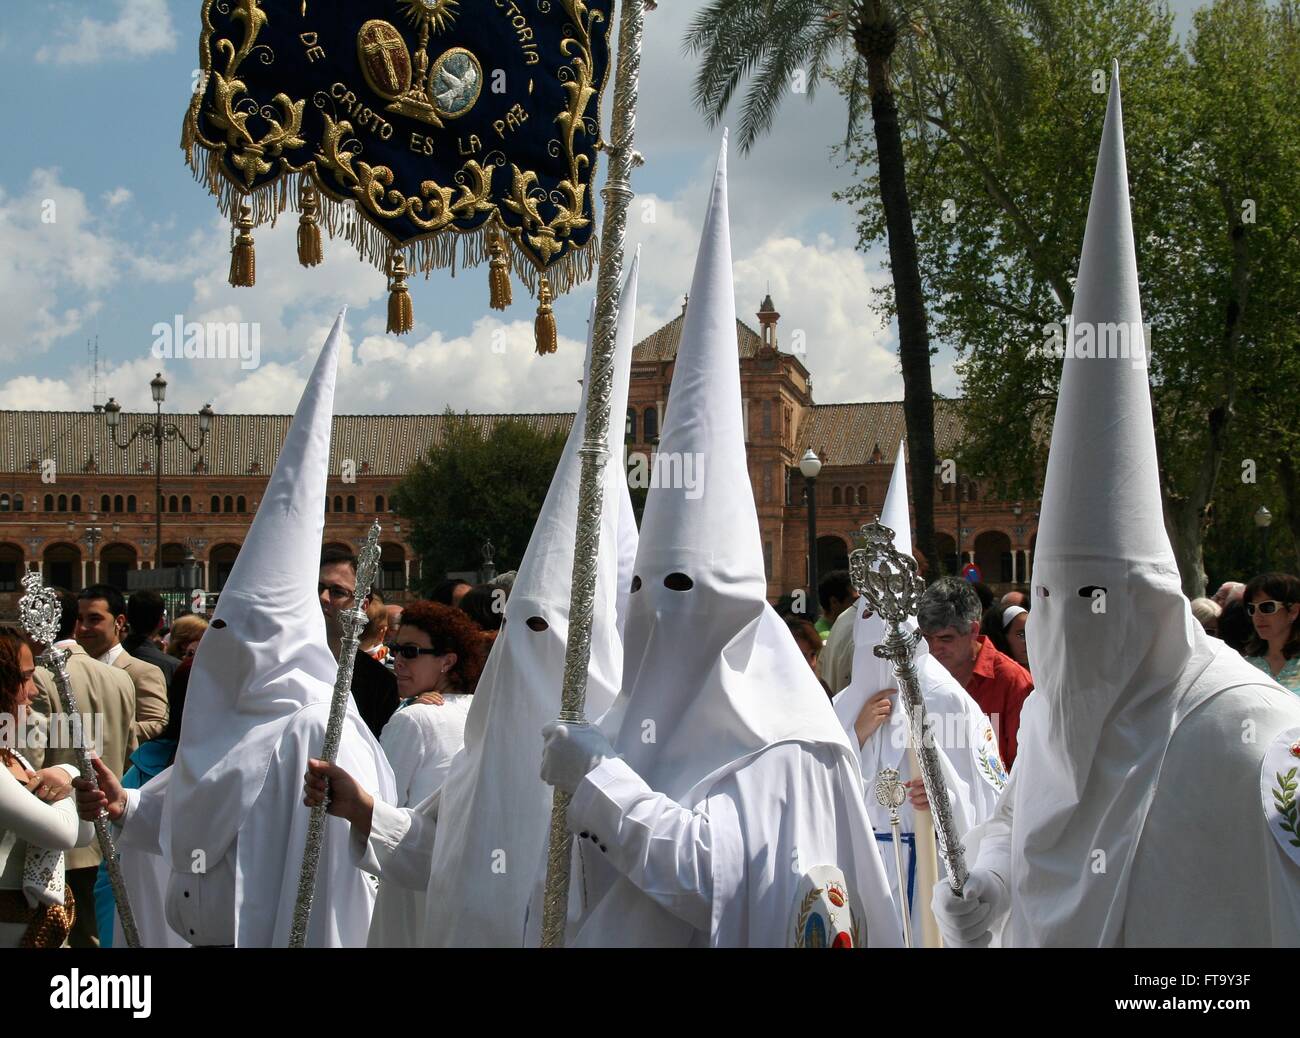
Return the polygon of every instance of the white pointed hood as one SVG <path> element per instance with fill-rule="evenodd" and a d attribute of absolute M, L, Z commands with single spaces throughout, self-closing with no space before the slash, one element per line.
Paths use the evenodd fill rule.
<path fill-rule="evenodd" d="M 336 371 L 345 311 L 339 314 L 306 385 L 269 482 L 195 658 L 189 683 L 181 737 L 166 802 L 164 844 L 177 868 L 189 869 L 193 853 L 201 849 L 209 863 L 221 859 L 265 782 L 268 762 L 286 722 L 308 703 L 330 700 L 337 667 L 327 645 L 324 620 L 316 592 L 324 519 Z"/>
<path fill-rule="evenodd" d="M 724 137 L 706 217 L 672 379 L 671 393 L 644 513 L 626 625 L 622 693 L 600 725 L 623 757 L 654 789 L 685 803 L 691 790 L 770 745 L 784 741 L 822 742 L 849 749 L 824 694 L 785 626 L 767 603 L 763 553 L 744 444 L 727 201 L 726 144 Z"/>
<path fill-rule="evenodd" d="M 589 367 L 594 321 L 589 324 L 587 372 L 577 414 L 508 599 L 505 624 L 489 656 L 468 714 L 464 749 L 455 757 L 442 790 L 426 907 L 425 939 L 429 946 L 519 946 L 523 943 L 525 913 L 538 864 L 544 852 L 553 792 L 540 778 L 543 725 L 559 714 L 568 626 L 586 400 L 591 381 Z M 630 512 L 623 458 L 623 415 L 626 411 L 637 299 L 639 253 L 631 263 L 620 295 L 610 405 L 609 457 L 606 465 L 586 701 L 587 716 L 600 717 L 616 696 L 622 672 L 622 646 L 616 620 L 621 545 L 628 550 L 623 502 Z M 492 865 L 504 853 L 504 872 L 493 871 Z"/>
<path fill-rule="evenodd" d="M 1164 524 L 1126 168 L 1118 68 L 1113 73 L 1076 285 L 1070 344 L 1063 366 L 1044 488 L 1033 573 L 1032 608 L 1026 631 L 1036 688 L 1024 705 L 1015 767 L 1011 939 L 1016 944 L 1099 945 L 1119 941 L 1132 860 L 1170 738 L 1183 717 L 1208 697 L 1203 683 L 1192 686 L 1223 646 L 1208 639 L 1191 616 Z M 1117 328 L 1129 334 L 1127 349 L 1120 348 Z"/>

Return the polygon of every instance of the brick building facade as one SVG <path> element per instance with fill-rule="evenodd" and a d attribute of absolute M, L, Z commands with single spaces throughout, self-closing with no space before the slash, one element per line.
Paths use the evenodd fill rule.
<path fill-rule="evenodd" d="M 125 588 L 128 569 L 154 567 L 157 552 L 155 442 L 145 434 L 124 451 L 114 444 L 104 412 L 0 411 L 0 620 L 15 619 L 20 574 L 38 563 L 48 583 L 75 588 L 102 581 Z M 819 574 L 845 565 L 855 530 L 875 517 L 884 499 L 904 425 L 901 403 L 814 404 L 810 375 L 796 354 L 779 349 L 778 314 L 768 296 L 757 314 L 760 330 L 736 322 L 749 464 L 772 599 L 806 583 L 808 515 L 798 460 L 810 446 L 824 463 L 816 484 Z M 178 566 L 192 550 L 204 588 L 220 591 L 254 514 L 288 428 L 288 415 L 216 415 L 199 454 L 171 438 L 162 444 L 162 565 Z M 383 524 L 381 586 L 389 600 L 404 601 L 419 569 L 401 517 L 391 513 L 392 490 L 412 463 L 442 437 L 442 415 L 372 415 L 335 417 L 324 542 L 357 549 L 375 516 Z M 940 548 L 950 568 L 956 562 L 959 510 L 962 560 L 976 563 L 995 590 L 1025 585 L 1031 561 L 1038 503 L 986 500 L 980 485 L 962 482 L 960 503 L 954 485 L 939 483 L 935 509 Z M 682 320 L 681 314 L 635 346 L 626 425 L 628 452 L 653 453 L 667 402 Z M 953 450 L 960 432 L 953 403 L 936 400 L 936 452 L 941 459 Z M 519 415 L 545 431 L 569 429 L 572 414 Z M 199 415 L 166 414 L 193 444 L 199 441 Z M 123 441 L 155 415 L 122 413 L 116 437 Z M 488 427 L 504 415 L 476 415 L 473 419 Z"/>

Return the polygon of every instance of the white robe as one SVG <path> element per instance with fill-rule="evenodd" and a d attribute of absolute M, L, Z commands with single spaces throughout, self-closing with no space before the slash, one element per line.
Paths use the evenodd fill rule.
<path fill-rule="evenodd" d="M 567 945 L 574 947 L 787 947 L 796 944 L 795 903 L 801 878 L 816 866 L 839 865 L 847 881 L 859 940 L 863 946 L 896 947 L 901 944 L 899 925 L 860 799 L 852 795 L 860 780 L 851 760 L 834 747 L 787 742 L 761 749 L 706 785 L 688 808 L 652 790 L 620 759 L 607 758 L 582 781 L 570 805 L 569 825 L 575 832 Z M 529 908 L 528 942 L 540 943 L 541 883 Z"/>
<path fill-rule="evenodd" d="M 416 702 L 402 707 L 390 718 L 381 734 L 380 743 L 393 769 L 397 787 L 396 806 L 406 808 L 421 803 L 441 788 L 454 757 L 464 747 L 466 719 L 474 696 L 462 693 L 445 695 L 443 705 L 428 705 Z M 368 941 L 368 947 L 422 947 L 426 900 L 423 889 L 413 890 L 385 880 L 381 875 Z"/>
<path fill-rule="evenodd" d="M 1006 780 L 990 721 L 976 703 L 929 653 L 918 653 L 915 659 L 932 734 L 949 795 L 956 831 L 960 840 L 991 816 Z M 909 724 L 899 696 L 889 719 L 863 744 L 860 753 L 866 808 L 880 843 L 881 858 L 892 890 L 897 896 L 899 879 L 889 812 L 875 797 L 875 781 L 882 767 L 898 770 L 901 783 L 915 779 L 907 751 L 910 743 Z M 915 811 L 907 799 L 899 810 L 903 868 L 907 871 L 908 895 L 913 937 L 918 943 L 922 928 L 921 913 L 931 911 L 915 896 L 916 834 Z M 856 741 L 851 719 L 846 726 L 851 740 Z M 940 877 L 946 875 L 943 859 L 938 857 Z M 892 679 L 881 687 L 891 687 Z"/>
<path fill-rule="evenodd" d="M 218 861 L 208 861 L 198 854 L 190 860 L 170 863 L 164 913 L 172 930 L 193 944 L 247 947 L 287 947 L 310 811 L 302 804 L 302 783 L 308 759 L 321 753 L 330 703 L 313 701 L 289 718 L 271 756 L 268 774 L 237 836 Z M 348 853 L 349 824 L 343 819 L 327 817 L 318 866 L 317 884 L 306 942 L 308 947 L 362 947 L 366 942 L 374 901 L 374 882 L 354 868 Z M 161 855 L 169 844 L 161 832 L 167 793 L 173 771 L 170 767 L 137 791 L 128 791 L 130 809 L 119 832 L 121 847 Z M 350 707 L 336 762 L 377 798 L 394 798 L 391 772 L 369 731 Z"/>
<path fill-rule="evenodd" d="M 1279 688 L 1263 683 L 1233 687 L 1204 702 L 1180 723 L 1168 746 L 1133 859 L 1123 917 L 1118 926 L 1119 944 L 1137 947 L 1300 947 L 1300 865 L 1291 859 L 1270 833 L 1260 798 L 1261 761 L 1274 736 L 1300 724 L 1300 702 Z M 993 817 L 981 830 L 979 865 L 1011 879 L 1011 910 L 1003 919 L 1002 941 L 1006 946 L 1036 947 L 1043 943 L 1017 908 L 1016 885 L 1033 879 L 1017 875 L 1011 856 L 1018 774 L 1016 768 Z M 1087 883 L 1096 858 L 1080 866 L 1080 883 Z M 1037 723 L 1036 713 L 1028 712 L 1022 725 Z"/>

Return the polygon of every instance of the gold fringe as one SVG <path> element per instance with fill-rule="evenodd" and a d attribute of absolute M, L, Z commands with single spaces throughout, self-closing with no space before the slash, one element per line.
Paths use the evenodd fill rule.
<path fill-rule="evenodd" d="M 490 308 L 504 311 L 512 302 L 512 294 L 509 273 L 509 264 L 504 246 L 499 235 L 493 235 L 490 240 L 489 249 L 492 257 L 489 266 Z"/>
<path fill-rule="evenodd" d="M 318 195 L 314 187 L 308 183 L 301 185 L 299 195 L 300 216 L 297 238 L 298 257 L 301 265 L 305 267 L 312 267 L 320 264 L 323 258 L 320 228 L 317 223 Z"/>
<path fill-rule="evenodd" d="M 235 221 L 232 233 L 231 259 L 229 274 L 229 283 L 234 287 L 251 287 L 255 285 L 256 266 L 255 261 L 254 241 L 251 231 L 254 225 L 251 207 L 242 205 L 239 215 Z"/>
<path fill-rule="evenodd" d="M 540 280 L 539 303 L 535 324 L 536 351 L 540 356 L 557 352 L 557 328 L 551 305 L 552 296 L 547 278 L 544 274 Z"/>
<path fill-rule="evenodd" d="M 545 279 L 554 298 L 591 279 L 599 253 L 599 236 L 594 233 L 585 246 L 572 250 L 542 273 L 495 217 L 473 231 L 451 230 L 398 247 L 386 233 L 369 220 L 360 216 L 353 200 L 338 201 L 322 189 L 313 167 L 290 173 L 249 192 L 223 174 L 219 153 L 208 150 L 191 134 L 188 120 L 181 140 L 186 162 L 196 179 L 214 196 L 219 211 L 230 220 L 245 207 L 251 208 L 254 226 L 274 225 L 285 211 L 302 213 L 301 187 L 308 184 L 317 188 L 317 222 L 331 239 L 342 237 L 356 249 L 363 260 L 385 271 L 395 250 L 405 254 L 408 272 L 419 272 L 428 278 L 434 269 L 449 269 L 454 277 L 457 264 L 467 269 L 491 260 L 490 240 L 497 236 L 504 246 L 509 268 L 535 298 L 539 294 L 541 281 Z"/>
<path fill-rule="evenodd" d="M 389 268 L 389 290 L 387 331 L 392 334 L 404 334 L 412 330 L 414 322 L 412 299 L 405 283 L 408 273 L 404 259 L 401 252 L 394 251 Z"/>

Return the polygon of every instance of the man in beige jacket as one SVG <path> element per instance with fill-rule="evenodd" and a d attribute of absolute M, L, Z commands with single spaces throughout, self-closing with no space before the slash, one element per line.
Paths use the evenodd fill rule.
<path fill-rule="evenodd" d="M 79 605 L 77 598 L 67 591 L 60 595 L 63 614 L 55 646 L 68 652 L 66 667 L 88 747 L 94 750 L 114 774 L 120 777 L 129 766 L 128 757 L 136 745 L 134 732 L 137 710 L 136 689 L 128 673 L 92 658 L 72 637 L 77 622 Z M 38 692 L 29 709 L 40 718 L 45 734 L 45 746 L 31 748 L 28 754 L 35 768 L 48 768 L 62 764 L 77 766 L 76 747 L 70 737 L 73 733 L 51 672 L 38 667 L 35 676 Z M 65 876 L 76 900 L 77 912 L 68 943 L 73 947 L 94 947 L 98 945 L 94 906 L 94 885 L 101 857 L 97 842 L 65 853 Z"/>
<path fill-rule="evenodd" d="M 125 671 L 135 688 L 135 714 L 132 726 L 132 740 L 128 748 L 128 755 L 141 743 L 158 736 L 166 725 L 168 710 L 166 681 L 159 667 L 130 655 L 121 644 L 126 628 L 126 601 L 118 590 L 108 585 L 92 585 L 78 594 L 78 617 L 75 632 L 76 641 L 91 656 L 108 665 Z"/>

